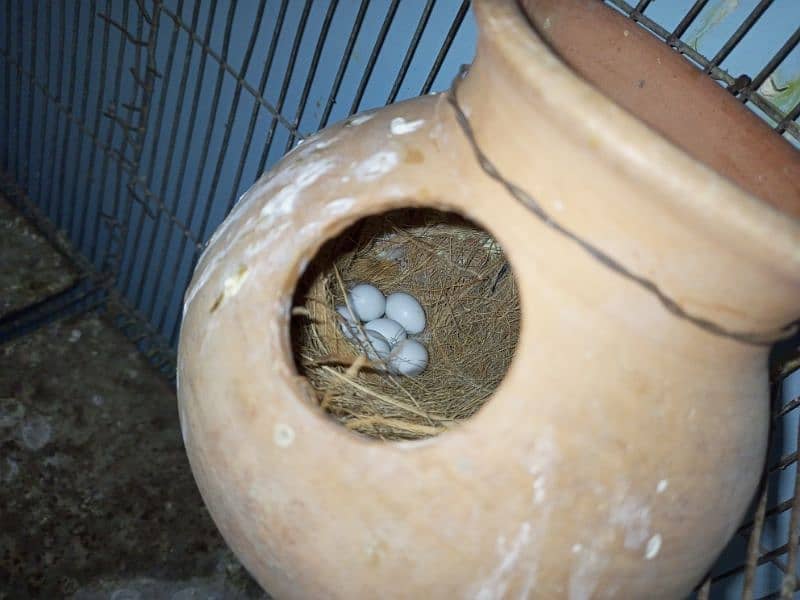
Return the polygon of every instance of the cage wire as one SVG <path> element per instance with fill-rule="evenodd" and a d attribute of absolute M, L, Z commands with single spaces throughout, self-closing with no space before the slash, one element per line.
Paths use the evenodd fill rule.
<path fill-rule="evenodd" d="M 305 136 L 355 112 L 447 88 L 461 64 L 471 61 L 476 35 L 467 0 L 409 1 L 265 0 L 243 3 L 230 0 L 4 0 L 0 6 L 0 192 L 22 211 L 75 266 L 80 274 L 68 289 L 0 318 L 0 342 L 29 332 L 53 320 L 93 310 L 104 311 L 167 377 L 172 377 L 184 290 L 207 239 L 249 185 Z M 800 148 L 800 6 L 793 0 L 638 0 L 602 0 L 665 42 L 739 99 L 791 143 Z M 750 514 L 696 593 L 696 597 L 794 598 L 798 590 L 797 555 L 800 532 L 800 478 L 797 473 L 800 403 L 800 367 L 796 339 L 773 352 L 773 415 L 770 451 L 763 482 Z"/>

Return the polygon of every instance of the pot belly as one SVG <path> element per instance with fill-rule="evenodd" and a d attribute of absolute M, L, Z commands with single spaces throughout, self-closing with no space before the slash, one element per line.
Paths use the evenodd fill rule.
<path fill-rule="evenodd" d="M 180 343 L 179 400 L 187 450 L 203 497 L 226 540 L 264 588 L 280 598 L 461 597 L 677 598 L 691 591 L 728 541 L 752 497 L 764 458 L 768 419 L 766 352 L 709 334 L 669 314 L 649 293 L 623 279 L 546 229 L 481 173 L 440 98 L 427 98 L 384 109 L 358 124 L 334 127 L 288 158 L 268 180 L 260 182 L 223 225 L 201 261 L 189 292 Z M 437 437 L 418 442 L 384 443 L 355 436 L 321 414 L 294 368 L 289 345 L 290 298 L 300 273 L 323 239 L 357 216 L 410 204 L 445 205 L 485 225 L 499 240 L 517 273 L 522 301 L 522 330 L 513 363 L 495 395 L 471 420 Z M 378 153 L 394 152 L 392 144 L 403 144 L 425 158 L 395 165 L 363 182 L 345 181 L 348 172 Z M 425 123 L 402 140 L 385 141 L 396 118 Z"/>

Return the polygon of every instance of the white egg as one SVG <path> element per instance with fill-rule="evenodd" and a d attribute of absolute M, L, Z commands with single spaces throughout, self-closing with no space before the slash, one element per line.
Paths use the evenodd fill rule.
<path fill-rule="evenodd" d="M 347 322 L 352 323 L 358 320 L 356 316 L 351 313 L 348 309 L 346 305 L 340 305 L 336 307 L 336 312 Z"/>
<path fill-rule="evenodd" d="M 379 333 L 372 331 L 365 331 L 366 335 L 366 339 L 360 331 L 355 334 L 356 344 L 361 352 L 366 352 L 367 357 L 373 361 L 386 359 L 390 353 L 390 346 L 386 339 Z"/>
<path fill-rule="evenodd" d="M 385 317 L 372 320 L 365 324 L 365 329 L 369 331 L 373 331 L 381 334 L 392 347 L 401 341 L 407 338 L 407 332 L 400 324 L 393 320 Z"/>
<path fill-rule="evenodd" d="M 351 340 L 351 341 L 355 339 L 355 335 L 357 331 L 355 327 L 352 323 L 346 322 L 340 322 L 339 326 L 342 332 L 346 339 Z"/>
<path fill-rule="evenodd" d="M 416 298 L 409 294 L 402 292 L 397 292 L 389 295 L 386 299 L 385 311 L 386 317 L 395 321 L 401 325 L 409 334 L 416 334 L 421 332 L 425 329 L 426 319 L 425 312 Z"/>
<path fill-rule="evenodd" d="M 336 307 L 336 311 L 341 318 L 338 320 L 340 329 L 345 337 L 349 340 L 353 341 L 357 332 L 357 328 L 355 325 L 357 318 L 355 321 L 345 305 Z"/>
<path fill-rule="evenodd" d="M 389 359 L 389 368 L 395 373 L 408 376 L 414 376 L 419 374 L 427 368 L 428 360 L 428 354 L 424 345 L 417 341 L 412 339 L 406 339 L 399 343 L 393 350 Z"/>
<path fill-rule="evenodd" d="M 363 283 L 355 286 L 349 291 L 349 298 L 350 304 L 357 317 L 363 321 L 370 321 L 383 316 L 386 304 L 386 299 L 377 287 Z"/>

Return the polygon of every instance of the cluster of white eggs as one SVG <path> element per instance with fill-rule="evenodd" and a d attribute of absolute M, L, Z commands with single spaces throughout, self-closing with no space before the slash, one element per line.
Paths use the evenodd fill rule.
<path fill-rule="evenodd" d="M 348 305 L 338 306 L 336 310 L 342 318 L 341 328 L 345 337 L 365 351 L 370 359 L 384 361 L 391 372 L 407 376 L 414 376 L 424 371 L 428 362 L 428 353 L 424 345 L 417 340 L 409 338 L 409 334 L 414 335 L 423 333 L 426 323 L 425 313 L 417 298 L 403 291 L 385 295 L 373 285 L 362 283 L 351 288 L 348 294 Z"/>

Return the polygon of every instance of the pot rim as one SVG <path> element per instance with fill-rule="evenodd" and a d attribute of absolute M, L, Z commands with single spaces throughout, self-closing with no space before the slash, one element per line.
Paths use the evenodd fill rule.
<path fill-rule="evenodd" d="M 771 247 L 774 259 L 795 275 L 800 268 L 800 219 L 747 191 L 664 135 L 604 93 L 600 88 L 573 69 L 539 33 L 518 0 L 475 0 L 473 5 L 478 29 L 478 54 L 482 47 L 492 50 L 515 75 L 524 87 L 535 92 L 571 130 L 570 134 L 597 148 L 598 159 L 629 176 L 645 180 L 650 185 L 669 189 L 673 200 L 682 210 L 719 223 Z M 627 145 L 614 143 L 618 139 L 638 140 L 634 154 Z"/>

